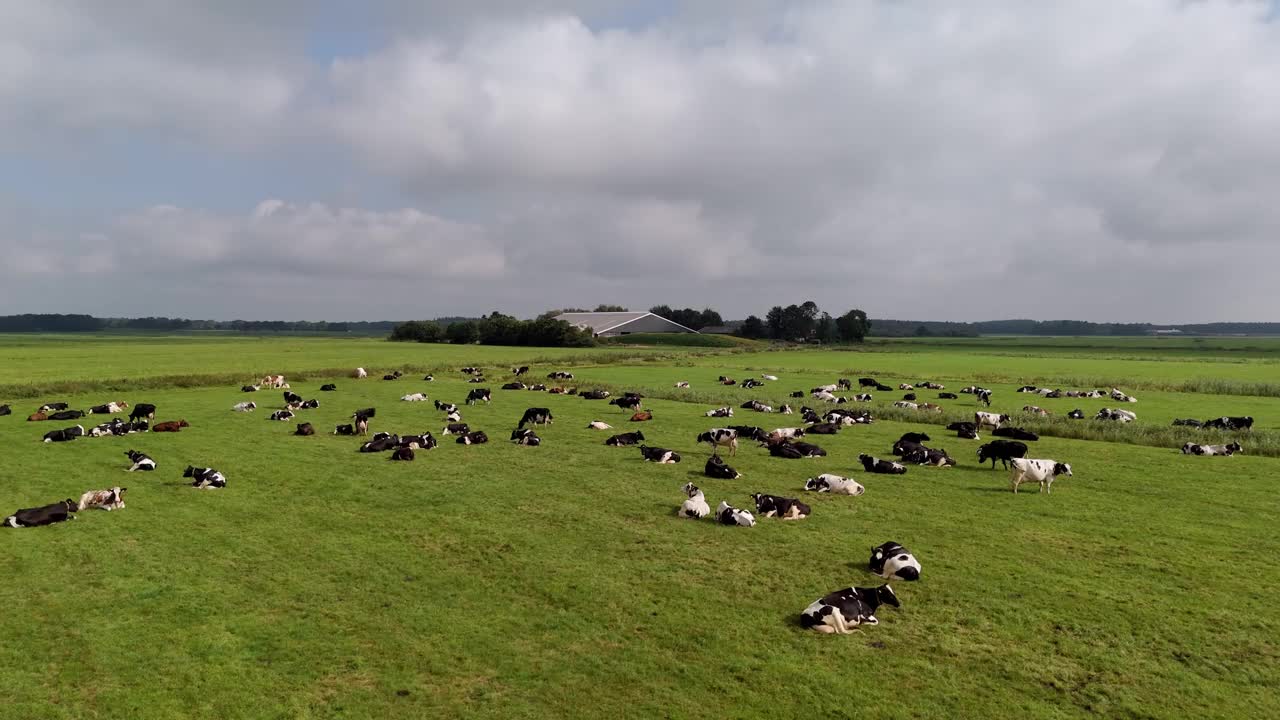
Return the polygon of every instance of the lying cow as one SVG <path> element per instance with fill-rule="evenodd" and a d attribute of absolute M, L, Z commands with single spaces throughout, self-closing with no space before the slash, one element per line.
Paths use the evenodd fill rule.
<path fill-rule="evenodd" d="M 315 432 L 313 425 L 309 423 L 301 423 L 296 426 L 295 436 L 313 436 Z"/>
<path fill-rule="evenodd" d="M 917 581 L 920 576 L 921 566 L 918 560 L 901 544 L 891 541 L 872 548 L 868 567 L 870 571 L 886 579 L 901 579 L 907 581 Z"/>
<path fill-rule="evenodd" d="M 717 454 L 713 453 L 708 459 L 704 467 L 704 475 L 716 479 L 738 479 L 742 475 L 722 460 Z"/>
<path fill-rule="evenodd" d="M 691 483 L 687 483 L 682 489 L 687 498 L 676 512 L 678 517 L 694 519 L 700 519 L 710 514 L 710 509 L 705 499 L 703 491 Z"/>
<path fill-rule="evenodd" d="M 323 384 L 319 389 L 320 391 L 325 392 L 330 392 L 338 390 L 336 384 Z"/>
<path fill-rule="evenodd" d="M 716 512 L 716 520 L 721 524 L 748 527 L 754 526 L 755 522 L 754 518 L 750 512 L 731 507 L 727 502 L 722 501 L 719 505 Z"/>
<path fill-rule="evenodd" d="M 1119 409 L 1101 408 L 1095 417 L 1096 420 L 1106 420 L 1115 421 L 1123 423 L 1133 422 L 1137 418 L 1136 414 L 1130 411 Z"/>
<path fill-rule="evenodd" d="M 293 412 L 289 410 L 281 410 L 271 413 L 269 419 L 275 421 L 287 421 L 292 420 L 295 416 Z"/>
<path fill-rule="evenodd" d="M 1195 419 L 1175 419 L 1172 423 L 1173 426 L 1186 426 L 1199 428 L 1205 426 L 1202 421 Z"/>
<path fill-rule="evenodd" d="M 1084 413 L 1081 409 L 1077 408 L 1067 413 L 1066 417 L 1069 419 L 1083 420 L 1085 417 Z"/>
<path fill-rule="evenodd" d="M 290 391 L 285 391 L 282 395 L 284 400 L 287 405 L 292 404 L 303 402 L 303 398 L 299 395 Z"/>
<path fill-rule="evenodd" d="M 1022 412 L 1040 416 L 1048 416 L 1052 414 L 1051 411 L 1045 409 L 1038 406 L 1031 405 L 1027 405 L 1022 408 Z"/>
<path fill-rule="evenodd" d="M 466 423 L 448 423 L 442 430 L 442 435 L 464 435 L 471 431 L 469 427 Z"/>
<path fill-rule="evenodd" d="M 593 390 L 584 392 L 579 395 L 582 399 L 591 400 L 601 400 L 606 399 L 612 394 L 607 391 L 601 390 Z"/>
<path fill-rule="evenodd" d="M 1251 416 L 1245 416 L 1233 417 L 1225 416 L 1218 418 L 1208 420 L 1203 423 L 1203 427 L 1207 429 L 1215 429 L 1231 431 L 1251 430 L 1254 420 Z"/>
<path fill-rule="evenodd" d="M 860 625 L 877 625 L 876 611 L 883 605 L 900 608 L 900 602 L 888 584 L 873 588 L 850 587 L 834 591 L 810 604 L 801 614 L 801 626 L 825 634 L 849 634 Z"/>
<path fill-rule="evenodd" d="M 907 469 L 904 465 L 890 461 L 882 460 L 866 454 L 860 454 L 858 458 L 862 464 L 866 472 L 881 474 L 895 474 L 897 475 L 906 474 Z"/>
<path fill-rule="evenodd" d="M 1042 493 L 1051 493 L 1051 486 L 1054 479 L 1060 475 L 1072 476 L 1072 471 L 1070 465 L 1049 459 L 1037 459 L 1018 458 L 1011 460 L 1010 482 L 1015 495 L 1020 484 L 1031 482 L 1038 483 Z"/>
<path fill-rule="evenodd" d="M 632 422 L 641 422 L 650 421 L 654 418 L 652 412 L 646 411 L 638 412 L 632 415 L 629 420 Z"/>
<path fill-rule="evenodd" d="M 156 468 L 156 462 L 144 453 L 132 450 L 127 450 L 124 454 L 128 457 L 132 464 L 127 470 L 128 472 L 139 471 L 154 471 Z"/>
<path fill-rule="evenodd" d="M 151 427 L 151 432 L 178 432 L 185 427 L 190 427 L 188 422 L 183 419 L 178 421 L 169 421 L 157 423 Z"/>
<path fill-rule="evenodd" d="M 518 445 L 529 446 L 538 446 L 542 443 L 540 437 L 531 429 L 514 429 L 511 434 L 510 440 Z"/>
<path fill-rule="evenodd" d="M 20 509 L 0 522 L 0 527 L 18 528 L 43 526 L 75 519 L 74 514 L 78 509 L 78 502 L 69 498 L 59 502 L 35 508 Z"/>
<path fill-rule="evenodd" d="M 703 416 L 717 418 L 729 418 L 733 417 L 733 409 L 727 406 L 707 411 Z"/>
<path fill-rule="evenodd" d="M 553 416 L 549 408 L 527 408 L 517 426 L 522 429 L 527 424 L 547 425 L 553 423 Z"/>
<path fill-rule="evenodd" d="M 457 444 L 467 445 L 484 444 L 488 442 L 487 435 L 482 431 L 474 431 L 460 435 L 456 440 Z"/>
<path fill-rule="evenodd" d="M 701 443 L 709 443 L 714 451 L 720 447 L 726 447 L 730 449 L 731 456 L 736 456 L 736 451 L 738 447 L 738 434 L 736 430 L 725 428 L 716 428 L 700 434 L 696 438 L 696 442 Z"/>
<path fill-rule="evenodd" d="M 643 433 L 639 431 L 624 433 L 612 436 L 605 441 L 605 446 L 628 446 L 635 445 L 645 440 Z"/>
<path fill-rule="evenodd" d="M 56 442 L 64 442 L 73 440 L 84 435 L 84 430 L 82 426 L 77 425 L 72 427 L 59 430 L 50 431 L 43 436 L 43 442 L 47 443 Z"/>
<path fill-rule="evenodd" d="M 983 464 L 989 459 L 992 463 L 992 469 L 994 469 L 996 460 L 1000 460 L 1003 467 L 1007 469 L 1011 460 L 1024 457 L 1028 451 L 1028 446 L 1021 442 L 1005 440 L 994 440 L 979 447 L 977 451 L 978 463 Z"/>
<path fill-rule="evenodd" d="M 587 429 L 599 430 L 603 430 L 612 429 L 612 426 L 602 421 L 592 421 L 588 423 Z"/>
<path fill-rule="evenodd" d="M 939 449 L 934 449 L 919 445 L 902 456 L 903 462 L 921 465 L 929 465 L 937 467 L 951 467 L 956 465 L 956 461 L 943 450 Z"/>
<path fill-rule="evenodd" d="M 196 468 L 189 466 L 184 470 L 183 478 L 193 478 L 192 486 L 201 489 L 218 489 L 226 487 L 226 479 L 224 475 L 212 468 Z"/>
<path fill-rule="evenodd" d="M 7 416 L 12 414 L 12 408 L 7 404 L 0 404 L 0 416 Z"/>
<path fill-rule="evenodd" d="M 405 446 L 397 446 L 392 452 L 389 459 L 392 461 L 401 461 L 410 462 L 414 460 L 416 456 L 415 450 L 411 447 Z"/>
<path fill-rule="evenodd" d="M 525 390 L 527 386 L 523 383 L 519 382 L 510 382 L 502 385 L 500 389 L 505 390 Z"/>
<path fill-rule="evenodd" d="M 37 409 L 37 413 L 46 413 L 59 411 L 69 409 L 69 404 L 65 402 L 52 402 L 50 403 L 45 403 Z"/>
<path fill-rule="evenodd" d="M 116 414 L 121 412 L 130 405 L 124 401 L 115 401 L 102 405 L 92 406 L 87 410 L 86 414 Z"/>
<path fill-rule="evenodd" d="M 333 434 L 338 435 L 352 436 L 356 435 L 356 431 L 352 424 L 342 424 L 335 427 Z"/>
<path fill-rule="evenodd" d="M 106 490 L 88 491 L 83 494 L 78 503 L 78 511 L 84 511 L 90 509 L 99 509 L 110 511 L 126 508 L 123 495 L 128 489 L 123 487 L 113 487 Z"/>
<path fill-rule="evenodd" d="M 243 402 L 233 405 L 232 410 L 238 412 L 251 412 L 257 408 L 256 402 L 249 401 L 247 402 Z"/>
<path fill-rule="evenodd" d="M 783 520 L 797 520 L 807 518 L 811 512 L 811 508 L 806 504 L 796 499 L 759 493 L 755 493 L 751 496 L 757 508 L 757 512 L 764 517 L 776 517 Z"/>
<path fill-rule="evenodd" d="M 384 433 L 377 433 L 371 440 L 364 443 L 359 447 L 359 452 L 364 453 L 370 453 L 383 452 L 394 449 L 400 445 L 400 440 L 398 436 L 394 434 Z"/>
<path fill-rule="evenodd" d="M 678 389 L 686 389 L 690 388 L 690 384 L 686 381 L 675 382 L 674 387 Z"/>
<path fill-rule="evenodd" d="M 260 390 L 260 386 L 256 385 L 244 385 L 240 388 L 242 392 L 256 392 Z"/>
<path fill-rule="evenodd" d="M 812 478 L 807 479 L 804 487 L 805 491 L 823 492 L 855 496 L 862 495 L 866 489 L 860 484 L 848 478 L 828 473 L 824 473 Z"/>
<path fill-rule="evenodd" d="M 998 437 L 1010 438 L 1023 441 L 1038 441 L 1039 437 L 1037 434 L 1017 427 L 1002 427 L 993 430 L 992 435 Z"/>
<path fill-rule="evenodd" d="M 1242 447 L 1238 442 L 1234 442 L 1224 445 L 1212 445 L 1198 444 L 1187 442 L 1182 448 L 1183 454 L 1190 454 L 1206 456 L 1231 456 L 1237 453 L 1242 453 Z"/>
<path fill-rule="evenodd" d="M 425 393 L 417 392 L 419 393 L 412 393 L 404 395 L 400 398 L 401 401 L 406 402 L 423 402 L 429 399 Z"/>
<path fill-rule="evenodd" d="M 83 411 L 75 410 L 65 410 L 48 414 L 48 419 L 62 421 L 78 419 L 84 417 L 85 413 Z"/>
<path fill-rule="evenodd" d="M 661 464 L 673 464 L 681 462 L 681 457 L 677 452 L 663 448 L 657 447 L 649 447 L 645 445 L 640 445 L 639 449 L 645 462 L 653 462 Z"/>

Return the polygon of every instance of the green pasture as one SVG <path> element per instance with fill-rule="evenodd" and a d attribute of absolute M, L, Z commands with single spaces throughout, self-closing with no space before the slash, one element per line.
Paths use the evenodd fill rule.
<path fill-rule="evenodd" d="M 932 425 L 887 420 L 811 440 L 829 450 L 826 459 L 782 461 L 746 443 L 730 461 L 745 477 L 730 482 L 701 477 L 707 452 L 693 443 L 697 432 L 729 423 L 701 415 L 716 403 L 775 398 L 859 372 L 892 384 L 935 378 L 956 389 L 978 374 L 997 379 L 994 411 L 1032 403 L 1058 411 L 1115 406 L 1110 400 L 1048 400 L 1012 393 L 1018 382 L 1096 372 L 1139 378 L 1151 368 L 1177 367 L 1212 380 L 1223 367 L 1240 369 L 1239 381 L 1268 382 L 1272 357 L 1107 361 L 1054 346 L 1040 356 L 906 343 L 865 351 L 708 352 L 689 350 L 480 348 L 314 339 L 25 339 L 0 338 L 0 386 L 15 391 L 64 382 L 64 395 L 0 395 L 15 411 L 0 421 L 0 514 L 115 485 L 128 486 L 126 510 L 82 513 L 73 523 L 0 532 L 0 696 L 5 718 L 601 718 L 1268 717 L 1280 714 L 1280 627 L 1273 595 L 1280 578 L 1275 459 L 1249 454 L 1227 458 L 1187 457 L 1170 448 L 1045 436 L 1032 454 L 1072 463 L 1074 476 L 1056 481 L 1052 495 L 1008 491 L 1006 472 L 976 465 L 975 446 Z M 491 371 L 492 404 L 463 408 L 463 421 L 490 434 L 490 445 L 463 447 L 440 435 L 442 416 L 428 403 L 399 402 L 407 392 L 460 403 L 470 387 L 456 371 L 389 382 L 323 375 L 326 368 L 501 367 L 532 362 L 535 378 L 564 367 L 578 376 L 567 385 L 646 389 L 655 421 L 639 424 L 650 444 L 678 450 L 683 464 L 644 464 L 635 448 L 607 448 L 586 422 L 605 419 L 621 432 L 638 428 L 606 402 L 498 388 L 509 377 Z M 796 616 L 812 599 L 842 586 L 878 584 L 864 569 L 870 547 L 890 539 L 907 544 L 924 564 L 920 582 L 894 584 L 904 607 L 880 612 L 881 625 L 838 638 L 803 631 Z M 59 400 L 81 407 L 114 399 L 155 403 L 159 420 L 187 419 L 183 432 L 39 443 L 43 432 L 75 423 L 24 421 L 40 402 Z M 1140 425 L 1163 425 L 1173 418 L 1252 413 L 1260 436 L 1280 430 L 1275 397 L 1132 389 Z M 673 516 L 689 480 L 704 488 L 709 502 L 749 507 L 751 491 L 803 496 L 814 514 L 800 523 L 759 518 L 756 528 L 732 528 Z M 442 445 L 407 464 L 355 452 L 360 440 L 327 434 L 356 408 L 377 406 L 372 431 L 434 432 Z M 954 469 L 912 467 L 906 476 L 866 475 L 856 463 L 862 451 L 885 458 L 898 435 L 922 429 L 960 461 Z M 298 413 L 322 434 L 295 438 L 293 424 L 268 421 L 279 392 L 240 393 L 239 385 L 267 372 L 311 373 L 292 388 L 322 407 Z M 505 440 L 524 408 L 546 405 L 556 414 L 540 448 L 515 447 Z M 868 488 L 862 497 L 812 496 L 799 488 L 820 471 L 850 475 Z M 179 477 L 186 464 L 213 465 L 229 477 L 225 491 L 194 490 Z M 797 427 L 800 418 L 736 410 L 732 424 Z M 781 378 L 752 392 L 714 384 L 720 373 L 740 379 L 766 371 Z M 155 473 L 124 473 L 128 448 L 147 451 L 160 465 Z M 166 386 L 154 380 L 168 376 L 225 377 L 218 385 Z M 962 394 L 947 410 L 971 412 L 973 399 Z M 248 398 L 262 407 L 246 415 L 229 409 Z M 1153 385 L 1182 379 L 1172 372 L 1146 378 Z M 876 392 L 875 413 L 898 396 Z M 108 393 L 95 383 L 104 376 L 119 380 Z"/>

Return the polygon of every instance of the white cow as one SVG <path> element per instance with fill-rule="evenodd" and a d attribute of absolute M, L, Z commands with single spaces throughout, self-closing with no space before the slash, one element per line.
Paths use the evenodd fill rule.
<path fill-rule="evenodd" d="M 359 367 L 354 370 L 354 377 L 357 379 L 367 378 L 368 374 L 366 370 L 362 367 Z"/>
<path fill-rule="evenodd" d="M 1060 475 L 1072 476 L 1072 471 L 1069 464 L 1061 463 L 1051 459 L 1037 459 L 1015 458 L 1010 461 L 1011 470 L 1010 481 L 1013 492 L 1016 493 L 1019 485 L 1025 483 L 1032 482 L 1040 484 L 1040 492 L 1051 493 L 1051 486 L 1054 479 Z"/>
<path fill-rule="evenodd" d="M 808 491 L 825 492 L 855 496 L 862 495 L 865 491 L 865 487 L 849 478 L 831 474 L 825 473 L 812 478 L 807 479 L 804 489 Z"/>
<path fill-rule="evenodd" d="M 587 429 L 603 430 L 612 429 L 612 426 L 604 422 L 600 421 L 593 421 L 588 424 Z"/>
<path fill-rule="evenodd" d="M 698 519 L 705 517 L 710 514 L 710 509 L 705 499 L 703 491 L 691 483 L 687 483 L 682 489 L 688 497 L 679 509 L 677 513 L 679 517 Z"/>
<path fill-rule="evenodd" d="M 428 396 L 423 393 L 413 393 L 411 394 L 406 394 L 400 398 L 401 401 L 410 402 L 422 402 L 428 400 Z"/>

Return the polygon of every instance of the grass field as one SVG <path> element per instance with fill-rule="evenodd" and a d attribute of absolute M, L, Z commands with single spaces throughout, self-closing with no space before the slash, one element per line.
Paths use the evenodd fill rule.
<path fill-rule="evenodd" d="M 1116 404 L 1016 395 L 1015 385 L 1054 377 L 1131 377 L 1139 433 L 1178 417 L 1252 414 L 1260 437 L 1280 431 L 1280 397 L 1155 389 L 1194 379 L 1273 383 L 1276 355 L 1238 356 L 1230 348 L 1178 349 L 1167 357 L 1119 344 L 1073 352 L 1066 340 L 1039 348 L 886 342 L 861 351 L 730 352 L 695 348 L 561 350 L 404 345 L 365 340 L 0 338 L 0 402 L 13 402 L 14 416 L 0 417 L 0 514 L 117 484 L 130 487 L 123 512 L 83 512 L 74 523 L 1 532 L 0 694 L 5 717 L 26 718 L 753 717 L 1234 718 L 1280 716 L 1280 625 L 1274 597 L 1280 574 L 1276 459 L 1252 454 L 1227 458 L 1187 457 L 1167 447 L 1046 436 L 1032 452 L 1073 464 L 1050 495 L 1008 492 L 1006 472 L 976 465 L 973 442 L 948 437 L 937 426 L 885 421 L 814 440 L 830 453 L 819 460 L 780 460 L 747 445 L 730 461 L 745 477 L 730 482 L 701 477 L 707 452 L 693 443 L 695 433 L 727 422 L 701 416 L 713 403 L 772 398 L 844 377 L 875 373 L 883 381 L 982 382 L 996 387 L 996 411 L 1033 403 L 1061 412 Z M 456 371 L 390 382 L 327 377 L 325 369 L 504 367 L 532 362 L 535 378 L 561 366 L 576 373 L 575 385 L 651 389 L 648 441 L 683 453 L 682 465 L 644 464 L 635 449 L 603 447 L 607 433 L 584 429 L 595 418 L 631 430 L 618 408 L 574 397 L 498 389 L 506 376 L 491 372 L 492 405 L 463 409 L 464 421 L 489 433 L 491 444 L 464 448 L 439 435 L 442 419 L 429 403 L 398 402 L 408 392 L 460 403 L 469 387 Z M 869 547 L 888 540 L 903 542 L 924 564 L 920 582 L 894 584 L 904 607 L 879 613 L 881 625 L 843 637 L 822 636 L 800 629 L 796 616 L 813 599 L 842 586 L 878 584 L 865 569 Z M 299 416 L 326 431 L 360 407 L 378 407 L 372 430 L 434 432 L 444 443 L 409 464 L 356 452 L 357 439 L 291 436 L 295 424 L 266 420 L 278 393 L 240 394 L 239 385 L 267 372 L 310 373 L 292 389 L 322 405 Z M 800 496 L 803 480 L 822 471 L 850 475 L 868 488 L 862 497 L 804 496 L 814 515 L 794 524 L 761 518 L 750 530 L 674 518 L 682 484 L 693 480 L 716 502 L 748 507 L 751 491 Z M 159 420 L 186 418 L 192 426 L 181 432 L 40 444 L 43 432 L 74 423 L 23 421 L 42 401 L 63 400 L 79 408 L 117 398 L 157 404 Z M 856 465 L 860 451 L 887 458 L 892 441 L 908 430 L 926 430 L 961 463 L 956 469 L 912 468 L 906 476 L 865 475 Z M 538 448 L 513 447 L 505 439 L 524 408 L 549 406 L 557 417 Z M 187 464 L 216 466 L 230 479 L 225 491 L 196 491 L 179 477 Z M 755 391 L 717 386 L 715 376 L 764 373 L 781 379 Z M 128 448 L 146 451 L 160 463 L 156 473 L 123 473 Z M 800 419 L 739 411 L 733 424 L 798 425 Z M 230 406 L 248 398 L 263 406 L 255 414 L 232 413 Z M 956 413 L 972 411 L 972 398 L 939 402 Z M 896 398 L 877 392 L 874 413 Z"/>

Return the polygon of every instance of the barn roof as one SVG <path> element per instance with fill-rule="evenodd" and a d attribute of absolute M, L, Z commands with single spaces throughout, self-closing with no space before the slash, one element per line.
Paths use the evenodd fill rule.
<path fill-rule="evenodd" d="M 623 326 L 647 318 L 654 318 L 672 327 L 670 332 L 681 332 L 696 333 L 696 331 L 650 312 L 576 312 L 559 314 L 553 319 L 566 321 L 572 325 L 588 328 L 596 335 L 620 329 Z"/>

